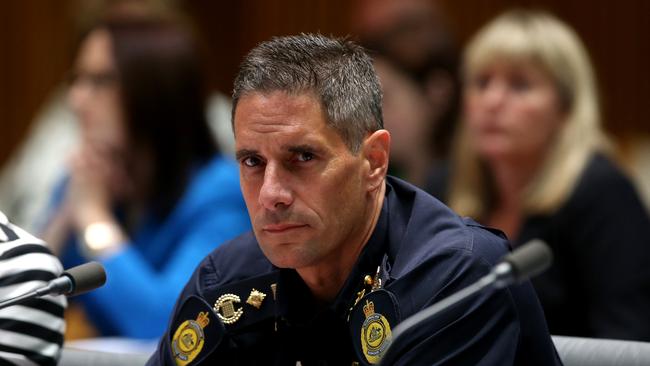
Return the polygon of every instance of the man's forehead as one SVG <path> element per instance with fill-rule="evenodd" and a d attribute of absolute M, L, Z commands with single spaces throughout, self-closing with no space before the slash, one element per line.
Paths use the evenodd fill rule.
<path fill-rule="evenodd" d="M 339 131 L 329 123 L 321 103 L 312 92 L 290 93 L 282 91 L 248 93 L 239 100 L 234 121 L 235 125 L 235 146 L 236 150 L 254 151 L 264 148 L 279 152 L 294 151 L 299 151 L 299 146 L 311 151 L 326 150 L 344 143 Z"/>
<path fill-rule="evenodd" d="M 283 155 L 303 152 L 324 153 L 333 149 L 338 149 L 346 146 L 344 142 L 338 133 L 333 127 L 324 124 L 315 129 L 304 125 L 290 126 L 281 126 L 273 130 L 269 129 L 268 130 L 256 128 L 247 129 L 245 124 L 241 131 L 236 134 L 235 143 L 235 148 L 237 156 L 264 155 L 274 154 Z"/>
<path fill-rule="evenodd" d="M 245 131 L 274 132 L 275 129 L 281 130 L 285 128 L 289 129 L 307 126 L 311 129 L 320 129 L 327 126 L 327 117 L 319 101 L 309 93 L 297 94 L 290 94 L 280 91 L 270 93 L 254 93 L 245 95 L 237 104 L 234 116 L 234 130 L 236 139 L 238 132 Z"/>
<path fill-rule="evenodd" d="M 322 109 L 322 104 L 320 99 L 315 92 L 308 90 L 295 91 L 275 90 L 265 91 L 267 90 L 262 90 L 258 91 L 251 91 L 244 94 L 240 97 L 235 108 L 235 117 L 243 105 L 248 105 L 253 104 L 258 107 L 264 108 L 271 107 L 295 106 L 302 107 L 308 106 L 313 108 Z"/>
<path fill-rule="evenodd" d="M 325 120 L 326 116 L 323 112 L 320 101 L 308 93 L 298 94 L 295 95 L 280 91 L 276 91 L 271 93 L 252 93 L 244 95 L 237 103 L 235 111 L 233 115 L 233 128 L 236 135 L 240 129 L 252 126 L 258 128 L 267 123 L 271 125 L 303 123 L 305 118 L 312 120 Z"/>

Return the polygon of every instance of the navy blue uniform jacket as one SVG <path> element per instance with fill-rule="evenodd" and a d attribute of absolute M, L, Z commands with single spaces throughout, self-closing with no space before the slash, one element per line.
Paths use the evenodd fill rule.
<path fill-rule="evenodd" d="M 364 277 L 378 273 L 384 287 L 395 301 L 392 305 L 378 304 L 389 320 L 395 322 L 407 317 L 471 284 L 486 274 L 508 251 L 507 241 L 499 233 L 482 227 L 470 220 L 461 218 L 433 197 L 409 184 L 389 176 L 384 203 L 376 228 L 335 300 L 329 304 L 315 300 L 295 270 L 275 268 L 263 255 L 253 234 L 245 234 L 216 249 L 198 267 L 180 296 L 168 329 L 148 365 L 202 364 L 207 365 L 297 365 L 350 365 L 354 362 L 368 362 L 359 354 L 357 338 L 362 325 L 350 320 L 350 314 L 364 285 Z M 548 365 L 561 364 L 551 340 L 539 302 L 530 283 L 501 290 L 484 292 L 429 321 L 407 335 L 409 339 L 396 364 L 415 365 Z M 211 312 L 211 306 L 229 296 L 229 312 L 218 306 Z M 253 289 L 265 295 L 261 303 L 249 302 Z M 228 319 L 238 319 L 228 325 L 217 319 L 218 312 L 227 313 Z"/>

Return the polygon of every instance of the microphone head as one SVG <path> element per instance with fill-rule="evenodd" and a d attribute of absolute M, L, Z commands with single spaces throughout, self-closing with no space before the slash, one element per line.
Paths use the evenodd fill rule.
<path fill-rule="evenodd" d="M 549 267 L 553 260 L 553 256 L 552 252 L 546 243 L 539 239 L 533 239 L 515 250 L 504 258 L 504 262 L 509 263 L 512 267 L 514 277 L 517 282 L 521 282 L 542 272 Z"/>
<path fill-rule="evenodd" d="M 97 262 L 89 262 L 66 270 L 63 275 L 69 277 L 72 283 L 72 290 L 66 295 L 72 296 L 87 292 L 104 285 L 106 281 L 106 274 L 103 266 Z"/>

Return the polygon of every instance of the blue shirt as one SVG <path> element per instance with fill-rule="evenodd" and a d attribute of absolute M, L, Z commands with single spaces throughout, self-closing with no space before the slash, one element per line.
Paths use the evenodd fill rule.
<path fill-rule="evenodd" d="M 205 256 L 222 243 L 250 229 L 250 222 L 239 184 L 238 168 L 235 162 L 218 155 L 195 172 L 184 193 L 170 214 L 161 222 L 151 219 L 145 220 L 132 235 L 124 250 L 106 258 L 99 258 L 107 271 L 107 281 L 104 286 L 81 297 L 84 306 L 94 324 L 103 335 L 116 335 L 134 338 L 153 339 L 162 334 L 169 319 L 173 304 L 194 269 Z M 85 261 L 81 256 L 76 245 L 70 245 L 62 256 L 65 268 L 73 266 Z"/>

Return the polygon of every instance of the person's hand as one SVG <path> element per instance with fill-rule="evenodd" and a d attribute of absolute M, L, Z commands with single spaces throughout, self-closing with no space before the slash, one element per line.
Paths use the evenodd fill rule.
<path fill-rule="evenodd" d="M 72 225 L 78 230 L 82 230 L 91 223 L 100 221 L 113 220 L 113 215 L 111 211 L 112 201 L 111 192 L 109 187 L 116 168 L 101 147 L 85 144 L 70 157 L 70 179 L 66 196 L 66 204 L 71 215 Z"/>
<path fill-rule="evenodd" d="M 48 244 L 53 253 L 58 254 L 63 250 L 63 246 L 71 232 L 76 232 L 82 242 L 85 237 L 86 229 L 96 223 L 103 223 L 113 227 L 120 228 L 111 210 L 114 202 L 130 187 L 121 158 L 113 151 L 98 141 L 91 144 L 87 142 L 81 146 L 70 156 L 68 164 L 70 177 L 63 201 L 57 210 L 56 214 L 48 224 L 42 235 Z"/>
<path fill-rule="evenodd" d="M 66 202 L 72 217 L 71 222 L 79 237 L 83 246 L 82 251 L 88 256 L 96 256 L 119 249 L 124 244 L 126 237 L 123 230 L 112 213 L 112 207 L 115 202 L 121 199 L 129 185 L 122 158 L 117 153 L 106 146 L 99 144 L 86 144 L 73 155 L 70 162 L 71 173 Z"/>

